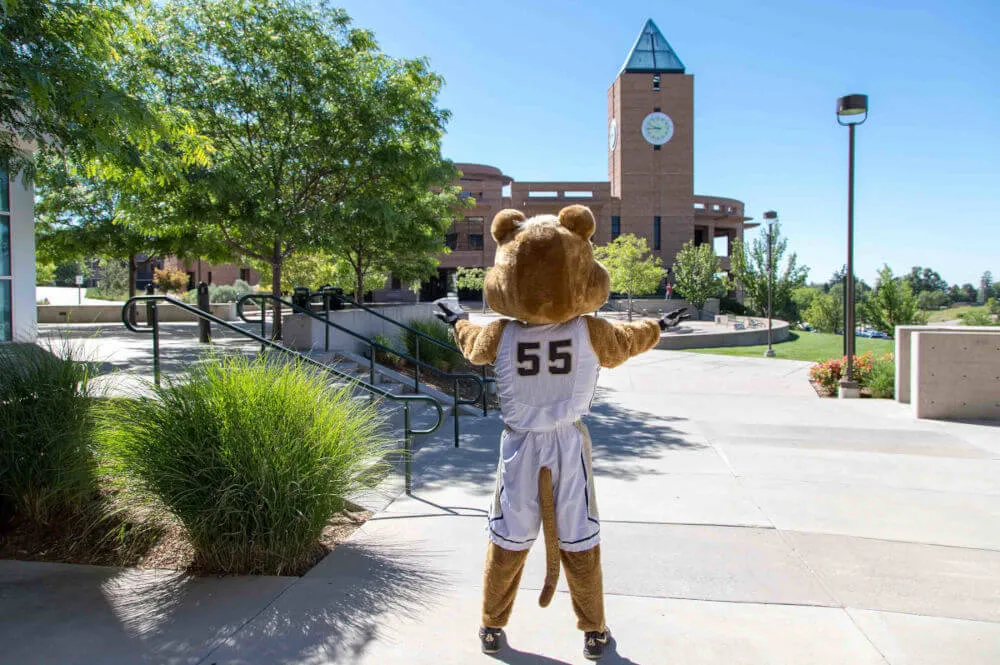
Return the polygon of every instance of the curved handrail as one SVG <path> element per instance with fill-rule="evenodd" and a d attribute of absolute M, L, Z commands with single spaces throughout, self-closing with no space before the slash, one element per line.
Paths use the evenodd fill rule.
<path fill-rule="evenodd" d="M 293 312 L 302 314 L 343 332 L 367 344 L 373 348 L 377 348 L 413 363 L 418 366 L 428 369 L 450 380 L 470 380 L 475 382 L 478 387 L 476 398 L 469 400 L 456 400 L 456 404 L 474 404 L 484 397 L 485 391 L 484 381 L 480 376 L 469 373 L 455 373 L 447 372 L 396 349 L 386 346 L 348 328 L 322 317 L 291 302 L 270 294 L 255 293 L 242 295 L 236 302 L 237 316 L 246 323 L 260 323 L 261 321 L 248 319 L 243 310 L 244 302 L 260 300 L 261 314 L 263 318 L 264 301 L 268 300 L 276 304 L 291 308 Z M 458 353 L 457 346 L 452 348 Z M 379 314 L 382 319 L 387 317 Z M 398 324 L 407 328 L 404 324 Z"/>
<path fill-rule="evenodd" d="M 412 429 L 406 424 L 407 445 L 410 435 L 430 435 L 437 431 L 444 423 L 444 413 L 440 402 L 427 395 L 398 395 L 369 384 L 351 375 L 324 364 L 270 340 L 232 324 L 212 314 L 168 296 L 160 295 L 143 295 L 130 298 L 122 305 L 122 322 L 129 331 L 143 334 L 149 332 L 158 337 L 158 321 L 156 316 L 151 325 L 139 326 L 130 322 L 129 311 L 139 302 L 146 302 L 155 306 L 155 302 L 167 302 L 193 314 L 200 318 L 221 326 L 258 342 L 265 346 L 291 355 L 299 360 L 318 367 L 329 373 L 345 379 L 369 393 L 381 396 L 391 401 L 402 402 L 406 410 L 406 420 L 409 420 L 409 404 L 415 402 L 430 403 L 437 411 L 437 418 L 433 427 L 426 429 Z"/>

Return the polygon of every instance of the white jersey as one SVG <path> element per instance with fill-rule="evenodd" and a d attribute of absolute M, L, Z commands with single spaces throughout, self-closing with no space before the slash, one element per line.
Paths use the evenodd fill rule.
<path fill-rule="evenodd" d="M 495 495 L 489 513 L 489 538 L 500 547 L 511 550 L 528 549 L 537 538 L 541 521 L 538 494 L 538 471 L 543 467 L 551 469 L 556 511 L 557 536 L 560 549 L 579 552 L 598 545 L 600 528 L 591 465 L 591 447 L 589 435 L 579 417 L 589 413 L 599 372 L 599 361 L 590 343 L 588 326 L 582 317 L 566 323 L 549 325 L 527 325 L 514 321 L 505 327 L 498 349 L 495 371 L 501 402 L 501 415 L 507 427 L 502 434 Z"/>
<path fill-rule="evenodd" d="M 548 431 L 571 424 L 589 412 L 595 389 L 600 365 L 589 339 L 589 332 L 585 319 L 579 317 L 567 323 L 547 325 L 526 325 L 514 320 L 504 328 L 494 366 L 500 399 L 502 420 L 510 429 L 524 431 Z"/>

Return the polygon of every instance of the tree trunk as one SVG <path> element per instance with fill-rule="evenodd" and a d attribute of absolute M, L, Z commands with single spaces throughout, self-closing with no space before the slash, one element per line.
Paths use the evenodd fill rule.
<path fill-rule="evenodd" d="M 137 270 L 136 258 L 135 254 L 130 254 L 128 260 L 128 266 L 129 272 L 128 281 L 129 297 L 130 299 L 136 296 L 137 290 L 136 282 Z M 134 306 L 129 308 L 129 320 L 132 325 L 136 325 L 136 309 Z"/>
<path fill-rule="evenodd" d="M 627 319 L 630 323 L 632 320 L 632 295 L 630 291 L 627 295 L 628 310 L 627 313 Z"/>
<path fill-rule="evenodd" d="M 275 242 L 272 266 L 272 295 L 277 298 L 281 298 L 282 258 L 280 248 L 280 241 Z M 282 336 L 282 310 L 280 302 L 274 302 L 273 311 L 272 340 L 280 340 Z M 264 307 L 260 315 L 264 316 Z"/>
<path fill-rule="evenodd" d="M 364 281 L 364 275 L 362 263 L 359 261 L 355 269 L 356 275 L 356 287 L 355 298 L 357 302 L 362 303 L 364 302 L 364 290 L 365 286 Z"/>

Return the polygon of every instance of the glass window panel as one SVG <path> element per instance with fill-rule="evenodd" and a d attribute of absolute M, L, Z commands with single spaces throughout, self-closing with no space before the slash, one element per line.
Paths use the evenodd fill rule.
<path fill-rule="evenodd" d="M 8 342 L 12 340 L 12 313 L 11 282 L 8 280 L 0 280 L 0 342 Z"/>
<path fill-rule="evenodd" d="M 0 215 L 0 276 L 9 276 L 11 273 L 11 250 L 10 227 L 10 217 L 7 215 Z"/>

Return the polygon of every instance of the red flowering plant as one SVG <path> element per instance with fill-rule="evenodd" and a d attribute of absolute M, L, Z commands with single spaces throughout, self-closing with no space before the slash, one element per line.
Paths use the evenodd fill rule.
<path fill-rule="evenodd" d="M 837 385 L 842 375 L 842 368 L 843 364 L 841 359 L 833 358 L 821 363 L 817 363 L 810 368 L 809 375 L 810 379 L 816 383 L 824 394 L 829 395 L 836 394 L 837 389 Z"/>

